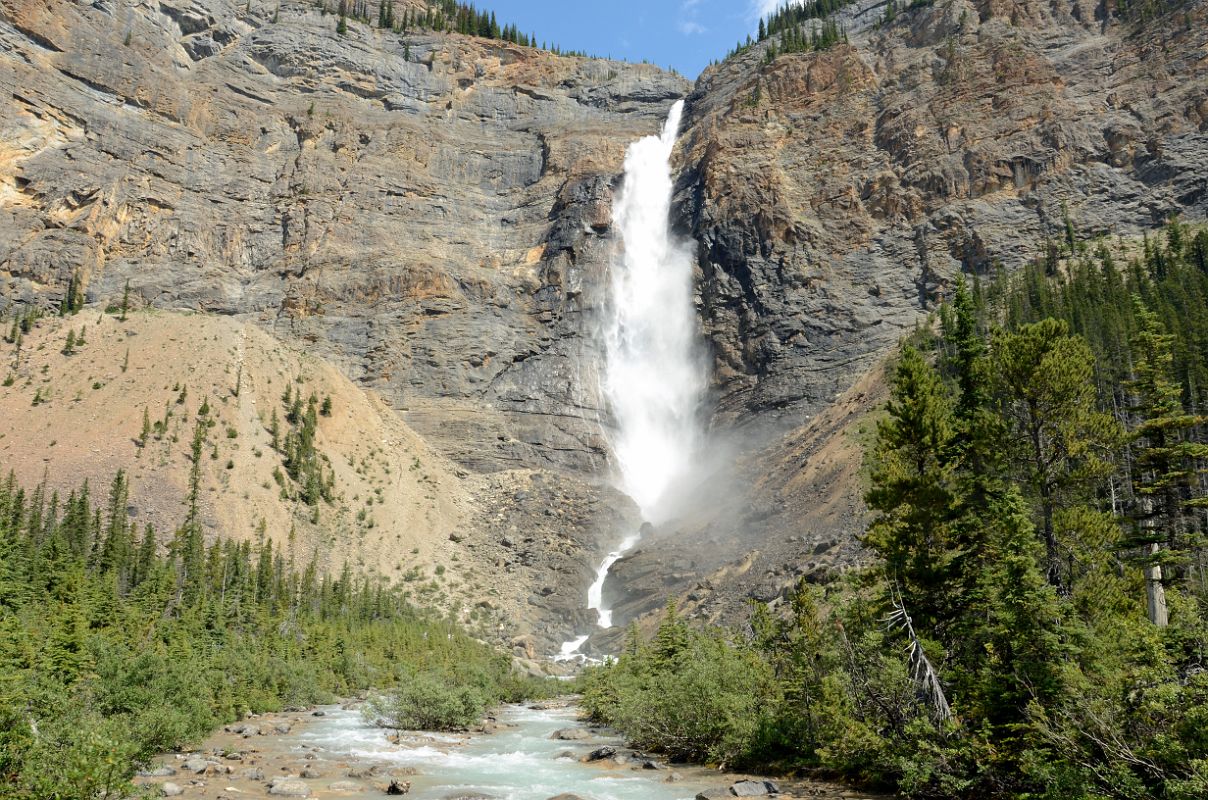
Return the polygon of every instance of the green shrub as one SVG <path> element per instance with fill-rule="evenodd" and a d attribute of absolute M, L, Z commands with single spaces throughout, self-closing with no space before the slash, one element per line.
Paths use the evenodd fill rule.
<path fill-rule="evenodd" d="M 774 699 L 770 668 L 758 653 L 741 643 L 730 641 L 718 631 L 694 631 L 678 620 L 672 612 L 651 644 L 641 645 L 632 634 L 626 654 L 615 664 L 592 671 L 584 680 L 583 706 L 591 716 L 620 730 L 633 746 L 665 753 L 672 758 L 730 764 L 747 760 Z"/>
<path fill-rule="evenodd" d="M 478 722 L 490 704 L 491 698 L 480 687 L 452 682 L 447 678 L 428 673 L 419 673 L 403 678 L 393 692 L 373 697 L 367 707 L 367 716 L 385 727 L 403 730 L 422 730 L 443 731 L 462 730 Z"/>

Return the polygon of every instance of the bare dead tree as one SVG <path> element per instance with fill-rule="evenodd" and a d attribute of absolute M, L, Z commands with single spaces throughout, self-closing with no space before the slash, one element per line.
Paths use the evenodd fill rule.
<path fill-rule="evenodd" d="M 895 583 L 890 590 L 890 600 L 892 609 L 886 620 L 887 630 L 902 630 L 908 638 L 907 650 L 912 678 L 931 708 L 933 718 L 938 722 L 945 722 L 951 719 L 953 715 L 937 672 L 927 657 L 921 642 L 913 626 L 912 619 L 907 611 L 899 589 Z"/>

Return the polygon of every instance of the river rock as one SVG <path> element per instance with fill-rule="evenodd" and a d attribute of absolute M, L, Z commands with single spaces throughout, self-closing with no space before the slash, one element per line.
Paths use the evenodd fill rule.
<path fill-rule="evenodd" d="M 173 797 L 182 795 L 184 791 L 182 787 L 172 782 L 165 782 L 160 788 L 161 795 L 165 797 Z"/>
<path fill-rule="evenodd" d="M 268 789 L 268 794 L 276 796 L 305 798 L 311 796 L 311 789 L 306 783 L 299 779 L 284 777 L 278 777 L 273 779 Z"/>
<path fill-rule="evenodd" d="M 340 792 L 362 792 L 364 788 L 361 784 L 354 781 L 337 781 L 330 784 L 328 788 L 333 791 Z"/>
<path fill-rule="evenodd" d="M 181 766 L 184 770 L 198 774 L 203 774 L 213 766 L 217 766 L 216 763 L 203 758 L 193 757 L 185 760 Z"/>
<path fill-rule="evenodd" d="M 301 770 L 300 777 L 306 779 L 316 779 L 322 777 L 322 773 L 313 767 L 308 765 Z"/>
<path fill-rule="evenodd" d="M 247 738 L 258 733 L 259 727 L 251 723 L 241 723 L 226 727 L 227 731 L 241 736 Z"/>
<path fill-rule="evenodd" d="M 591 733 L 586 729 L 578 727 L 560 729 L 551 734 L 550 738 L 555 740 L 574 741 L 583 740 L 591 738 Z"/>
<path fill-rule="evenodd" d="M 724 798 L 730 798 L 734 796 L 728 788 L 718 788 L 714 789 L 710 789 L 700 792 L 695 795 L 695 800 L 721 800 Z"/>
<path fill-rule="evenodd" d="M 583 758 L 584 761 L 589 762 L 598 761 L 612 758 L 617 755 L 617 748 L 612 746 L 603 746 L 592 751 Z"/>
<path fill-rule="evenodd" d="M 137 775 L 141 777 L 147 777 L 154 778 L 175 776 L 178 773 L 176 769 L 167 765 L 161 765 L 149 769 L 137 771 Z"/>
<path fill-rule="evenodd" d="M 258 782 L 266 780 L 263 770 L 257 767 L 244 770 L 242 774 L 245 779 Z"/>
<path fill-rule="evenodd" d="M 735 796 L 740 797 L 758 797 L 779 794 L 779 788 L 774 782 L 765 780 L 745 780 L 734 783 L 730 788 L 730 792 Z"/>
<path fill-rule="evenodd" d="M 410 782 L 393 780 L 388 783 L 383 790 L 386 795 L 399 796 L 407 794 L 410 790 L 411 786 Z"/>

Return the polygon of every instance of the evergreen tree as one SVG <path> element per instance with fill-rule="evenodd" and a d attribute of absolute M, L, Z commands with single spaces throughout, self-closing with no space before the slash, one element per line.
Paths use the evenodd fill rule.
<path fill-rule="evenodd" d="M 1094 357 L 1084 339 L 1070 335 L 1067 323 L 1050 319 L 1020 327 L 1019 331 L 999 334 L 994 341 L 995 374 L 1012 434 L 1009 439 L 1019 445 L 1009 450 L 1014 472 L 1038 501 L 1040 534 L 1046 549 L 1046 572 L 1050 583 L 1062 591 L 1068 591 L 1070 566 L 1057 535 L 1053 518 L 1060 504 L 1066 506 L 1091 499 L 1098 484 L 1115 467 L 1110 458 L 1121 439 L 1113 419 L 1098 411 L 1094 379 Z"/>
<path fill-rule="evenodd" d="M 1205 416 L 1187 413 L 1183 408 L 1179 388 L 1172 379 L 1173 366 L 1172 341 L 1154 313 L 1142 306 L 1139 297 L 1136 301 L 1141 328 L 1134 337 L 1135 401 L 1133 411 L 1138 421 L 1133 430 L 1135 457 L 1133 484 L 1137 501 L 1133 517 L 1136 523 L 1133 535 L 1126 543 L 1143 549 L 1150 621 L 1164 627 L 1168 621 L 1163 572 L 1164 564 L 1179 564 L 1184 558 L 1189 547 L 1202 545 L 1188 511 L 1205 504 L 1198 491 L 1208 446 L 1193 439 L 1193 430 L 1205 423 Z"/>
<path fill-rule="evenodd" d="M 878 424 L 877 445 L 873 455 L 873 485 L 867 496 L 868 507 L 877 513 L 864 541 L 885 560 L 885 571 L 917 603 L 916 612 L 923 615 L 929 625 L 944 620 L 949 603 L 946 597 L 961 554 L 954 545 L 957 535 L 954 524 L 959 497 L 953 452 L 956 429 L 951 400 L 938 374 L 914 347 L 906 346 L 893 376 L 887 419 Z"/>

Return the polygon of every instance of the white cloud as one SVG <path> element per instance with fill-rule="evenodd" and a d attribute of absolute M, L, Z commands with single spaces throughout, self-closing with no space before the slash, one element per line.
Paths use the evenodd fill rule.
<path fill-rule="evenodd" d="M 680 7 L 680 12 L 681 18 L 676 24 L 678 29 L 683 35 L 687 36 L 703 34 L 707 32 L 707 28 L 696 20 L 696 8 L 703 0 L 681 0 Z"/>
<path fill-rule="evenodd" d="M 752 24 L 756 24 L 758 20 L 765 17 L 772 12 L 785 5 L 785 0 L 748 0 L 749 16 Z M 797 5 L 801 4 L 801 0 L 791 0 L 792 4 Z"/>

